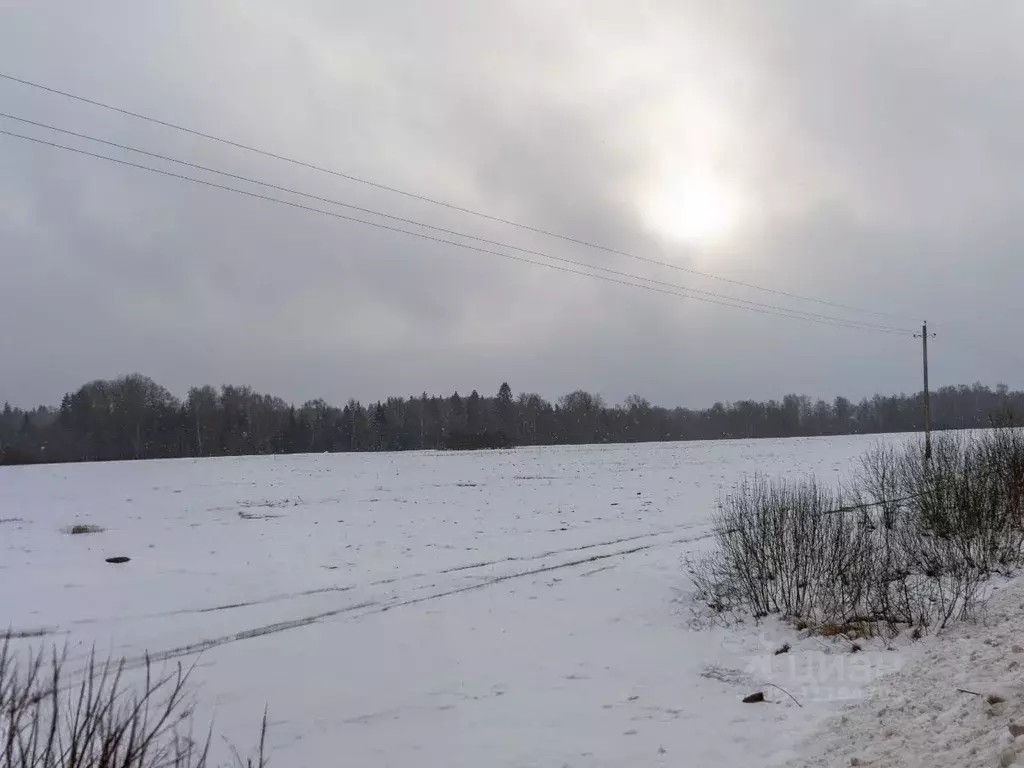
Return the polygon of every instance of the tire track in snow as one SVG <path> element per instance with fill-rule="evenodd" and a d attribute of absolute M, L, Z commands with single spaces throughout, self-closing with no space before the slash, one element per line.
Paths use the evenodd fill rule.
<path fill-rule="evenodd" d="M 300 591 L 274 594 L 261 598 L 198 608 L 189 608 L 125 617 L 77 619 L 67 626 L 77 626 L 107 623 L 120 624 L 130 621 L 140 621 L 184 615 L 211 613 L 285 601 L 333 592 L 342 593 L 362 588 L 382 586 L 416 579 L 464 572 L 514 562 L 528 562 L 545 559 L 552 556 L 577 552 L 664 535 L 671 532 L 709 525 L 709 521 L 674 526 L 658 531 L 586 544 L 581 546 L 550 550 L 530 555 L 518 555 L 454 566 L 431 572 L 421 572 L 376 580 L 363 584 L 336 585 Z M 49 628 L 51 633 L 70 631 L 57 627 Z"/>
<path fill-rule="evenodd" d="M 364 617 L 485 588 L 516 579 L 528 577 L 633 554 L 658 548 L 703 540 L 714 534 L 708 533 L 695 536 L 678 538 L 663 542 L 653 542 L 607 553 L 600 553 L 586 557 L 497 576 L 475 584 L 452 588 L 424 596 L 397 600 L 381 606 L 378 601 L 371 600 L 282 622 L 278 622 L 195 642 L 182 646 L 124 660 L 124 668 L 128 670 L 141 668 L 151 663 L 159 663 L 186 656 L 197 654 L 232 643 L 313 625 L 325 619 L 358 611 L 365 608 L 371 609 L 359 614 L 356 618 Z"/>
<path fill-rule="evenodd" d="M 599 554 L 571 561 L 498 576 L 472 585 L 468 585 L 425 596 L 404 600 L 389 604 L 367 612 L 363 616 L 386 612 L 395 608 L 412 605 L 480 589 L 514 579 L 540 574 L 597 562 L 619 556 L 625 556 L 661 547 L 693 542 L 711 538 L 713 532 L 692 537 L 685 537 L 664 542 L 656 542 L 610 553 Z M 591 571 L 584 575 L 591 575 L 596 571 Z"/>
<path fill-rule="evenodd" d="M 543 559 L 558 554 L 566 554 L 570 552 L 583 551 L 594 548 L 613 545 L 655 536 L 661 536 L 673 531 L 687 529 L 707 524 L 709 523 L 691 523 L 679 526 L 675 526 L 651 533 L 641 534 L 569 548 L 551 550 L 538 554 L 523 556 L 511 556 L 494 560 L 451 567 L 435 572 L 439 575 L 469 570 L 512 562 L 522 562 Z M 420 574 L 420 576 L 435 575 L 435 574 Z"/>
<path fill-rule="evenodd" d="M 167 650 L 124 659 L 119 668 L 128 671 L 143 668 L 150 664 L 160 663 L 185 656 L 194 655 L 231 643 L 295 629 L 314 624 L 324 619 L 376 605 L 377 601 L 370 600 L 359 603 L 291 620 L 278 622 L 199 641 Z M 82 683 L 79 679 L 60 690 L 69 690 Z M 88 670 L 80 669 L 73 676 L 84 678 Z M 97 670 L 95 676 L 102 674 L 102 670 Z"/>
<path fill-rule="evenodd" d="M 311 625 L 324 619 L 375 605 L 376 601 L 372 600 L 296 619 L 275 623 L 209 639 L 154 654 L 148 654 L 144 657 L 128 661 L 125 667 L 129 669 L 138 665 L 138 661 L 153 663 L 158 663 L 182 656 L 200 653 L 230 643 L 285 631 Z"/>
<path fill-rule="evenodd" d="M 177 609 L 172 611 L 146 614 L 124 617 L 80 619 L 70 622 L 69 626 L 88 625 L 106 623 L 121 624 L 125 622 L 164 618 L 183 615 L 210 613 L 235 609 L 281 601 L 319 594 L 335 592 L 346 592 L 355 589 L 360 585 L 322 587 L 298 592 L 278 594 L 246 601 L 196 608 Z M 373 582 L 371 586 L 376 585 L 383 582 Z"/>

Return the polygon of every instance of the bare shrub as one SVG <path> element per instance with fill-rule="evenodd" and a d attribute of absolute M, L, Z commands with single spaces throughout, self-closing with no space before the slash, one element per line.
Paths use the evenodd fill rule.
<path fill-rule="evenodd" d="M 721 501 L 713 521 L 717 550 L 687 565 L 701 598 L 718 612 L 747 612 L 756 617 L 779 613 L 823 634 L 866 635 L 883 626 L 894 632 L 902 625 L 930 627 L 973 616 L 979 605 L 982 582 L 996 572 L 1010 572 L 1021 565 L 1024 542 L 1024 432 L 1010 427 L 974 434 L 942 433 L 935 438 L 931 460 L 926 460 L 923 442 L 912 442 L 897 446 L 877 445 L 862 458 L 860 468 L 842 493 L 823 488 L 812 478 L 796 481 L 770 480 L 757 475 Z"/>
<path fill-rule="evenodd" d="M 944 625 L 951 620 L 971 617 L 979 605 L 978 592 L 982 582 L 995 572 L 1010 572 L 1020 565 L 1024 538 L 1024 436 L 1019 429 L 1001 428 L 974 434 L 946 432 L 935 437 L 932 459 L 926 459 L 923 442 L 915 441 L 898 448 L 875 446 L 863 459 L 856 485 L 863 490 L 860 500 L 876 507 L 883 521 L 877 555 L 878 588 L 873 594 L 873 609 L 891 624 Z"/>
<path fill-rule="evenodd" d="M 911 551 L 926 572 L 950 567 L 952 561 L 980 570 L 983 574 L 1011 570 L 1020 564 L 1024 532 L 1024 434 L 1016 428 L 1000 428 L 966 436 L 949 432 L 940 434 L 934 442 L 932 460 L 926 460 L 923 444 L 915 441 L 899 449 L 876 447 L 864 457 L 859 478 L 867 499 L 884 509 L 890 522 L 910 526 L 915 534 Z M 917 541 L 922 536 L 936 537 L 943 543 Z"/>
<path fill-rule="evenodd" d="M 819 624 L 843 620 L 855 614 L 861 599 L 870 562 L 870 539 L 853 512 L 842 510 L 841 496 L 810 478 L 793 482 L 754 476 L 721 501 L 713 522 L 718 551 L 692 565 L 691 572 L 704 599 L 725 609 L 746 608 L 759 618 L 776 612 L 791 617 L 806 617 Z"/>
<path fill-rule="evenodd" d="M 70 682 L 64 668 L 65 655 L 37 650 L 17 655 L 9 641 L 0 646 L 0 768 L 207 768 L 210 736 L 200 743 L 193 738 L 191 723 L 193 708 L 187 694 L 188 673 L 180 665 L 170 674 L 159 678 L 147 662 L 141 687 L 134 691 L 125 678 L 125 662 L 100 661 L 92 654 L 79 682 Z M 258 750 L 253 758 L 235 757 L 239 768 L 265 768 L 265 715 Z"/>

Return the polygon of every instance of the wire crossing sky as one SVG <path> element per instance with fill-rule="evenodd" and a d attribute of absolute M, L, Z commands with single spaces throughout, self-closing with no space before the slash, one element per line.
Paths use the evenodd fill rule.
<path fill-rule="evenodd" d="M 648 284 L 640 285 L 618 280 L 612 281 L 640 288 L 659 286 L 675 289 L 674 295 L 714 304 L 849 328 L 856 328 L 900 335 L 913 335 L 913 330 L 859 322 L 735 298 L 569 259 L 486 239 L 360 207 L 196 164 L 107 141 L 98 138 L 0 113 L 0 117 L 34 125 L 118 148 L 296 195 L 472 240 L 537 256 L 550 260 L 595 270 Z M 555 266 L 545 263 L 511 256 L 501 252 L 476 247 L 366 220 L 336 214 L 309 206 L 297 205 L 287 201 L 193 178 L 44 140 L 12 132 L 0 130 L 2 135 L 139 169 L 255 198 L 394 232 L 493 255 L 510 258 L 538 266 Z M 594 275 L 570 269 L 562 269 L 567 272 L 603 279 L 600 275 Z"/>
<path fill-rule="evenodd" d="M 146 121 L 295 165 L 432 204 L 536 233 L 633 259 L 781 296 L 857 312 L 902 319 L 909 316 L 861 308 L 819 298 L 804 296 L 702 272 L 669 262 L 626 252 L 570 236 L 549 231 L 397 188 L 330 169 L 323 166 L 294 159 L 277 153 L 247 145 L 240 142 L 206 133 L 172 122 L 159 119 L 20 78 L 0 72 L 0 78 Z M 20 120 L 15 117 L 7 116 L 11 119 Z"/>
<path fill-rule="evenodd" d="M 351 2 L 118 4 L 102 0 L 49 13 L 30 3 L 6 9 L 0 34 L 0 106 L 5 130 L 67 149 L 4 136 L 0 144 L 0 355 L 4 361 L 4 398 L 21 405 L 55 401 L 82 382 L 139 370 L 180 393 L 196 382 L 247 384 L 289 399 L 370 400 L 413 392 L 494 391 L 501 382 L 551 398 L 582 387 L 617 403 L 633 392 L 659 404 L 692 406 L 801 393 L 828 398 L 916 391 L 920 386 L 920 347 L 905 334 L 926 318 L 939 334 L 930 349 L 932 384 L 1023 384 L 1013 314 L 1024 278 L 1022 215 L 1024 108 L 1014 76 L 1024 63 L 1017 37 L 1024 9 L 1009 5 L 981 13 L 941 0 L 922 10 L 864 5 L 649 3 L 639 9 L 601 0 L 585 4 L 355 3 Z"/>

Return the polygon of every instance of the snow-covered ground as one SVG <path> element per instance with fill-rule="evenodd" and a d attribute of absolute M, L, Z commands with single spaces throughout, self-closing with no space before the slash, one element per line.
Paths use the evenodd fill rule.
<path fill-rule="evenodd" d="M 198 662 L 193 678 L 204 716 L 215 710 L 216 730 L 242 749 L 252 742 L 265 704 L 270 710 L 272 766 L 405 766 L 449 768 L 491 766 L 755 766 L 781 764 L 809 750 L 804 742 L 818 731 L 837 739 L 832 717 L 882 675 L 894 672 L 929 646 L 888 650 L 878 641 L 853 654 L 843 641 L 803 638 L 773 622 L 758 626 L 716 627 L 693 602 L 681 559 L 709 545 L 707 523 L 717 497 L 748 473 L 814 473 L 826 481 L 845 473 L 875 438 L 844 438 L 528 449 L 468 454 L 406 453 L 210 459 L 0 469 L 0 621 L 30 641 L 70 642 L 73 662 L 80 665 L 91 645 L 139 660 L 146 651 L 160 662 Z M 103 526 L 102 533 L 73 535 L 64 531 L 74 523 Z M 762 689 L 771 703 L 750 706 L 739 699 Z M 772 653 L 787 639 L 794 647 L 788 655 Z M 125 565 L 106 564 L 109 556 L 131 557 Z M 871 728 L 858 720 L 859 739 Z M 838 742 L 828 759 L 846 751 Z"/>
<path fill-rule="evenodd" d="M 791 762 L 794 768 L 864 766 L 883 768 L 976 768 L 1024 766 L 1024 580 L 1019 579 L 988 586 L 991 596 L 978 622 L 952 626 L 937 635 L 923 637 L 912 649 L 915 660 L 897 673 L 880 679 L 868 688 L 867 697 L 851 703 L 808 741 L 802 759 Z"/>

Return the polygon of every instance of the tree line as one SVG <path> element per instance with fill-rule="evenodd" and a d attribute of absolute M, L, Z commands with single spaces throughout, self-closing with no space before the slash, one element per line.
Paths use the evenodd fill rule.
<path fill-rule="evenodd" d="M 95 380 L 64 396 L 60 406 L 22 410 L 5 404 L 0 415 L 0 464 L 320 452 L 470 449 L 542 445 L 807 436 L 915 431 L 923 429 L 923 394 L 878 395 L 855 402 L 840 396 L 829 402 L 791 394 L 780 400 L 719 402 L 704 410 L 660 407 L 635 394 L 619 405 L 608 405 L 601 396 L 580 389 L 550 402 L 534 392 L 515 395 L 505 382 L 492 397 L 473 391 L 469 395 L 393 397 L 365 405 L 353 399 L 340 408 L 317 398 L 297 407 L 276 396 L 257 393 L 250 386 L 192 387 L 183 401 L 145 375 L 131 374 L 112 380 Z M 946 386 L 932 394 L 933 426 L 937 429 L 978 428 L 1009 420 L 1024 406 L 1024 393 L 999 384 L 994 390 L 979 383 L 971 386 Z"/>

